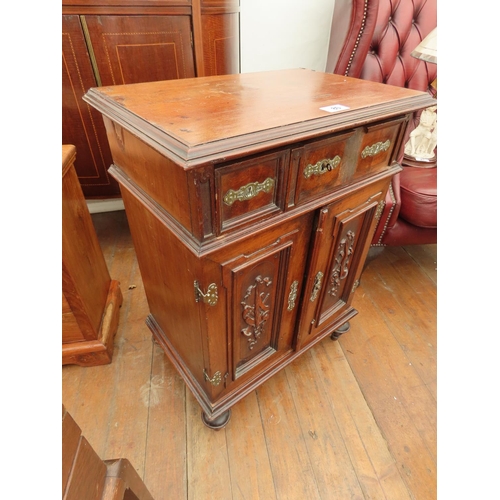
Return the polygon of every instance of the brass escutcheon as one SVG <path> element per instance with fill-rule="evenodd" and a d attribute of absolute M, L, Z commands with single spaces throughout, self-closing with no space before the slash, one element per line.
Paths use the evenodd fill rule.
<path fill-rule="evenodd" d="M 309 164 L 305 167 L 303 173 L 304 177 L 307 179 L 314 175 L 322 175 L 337 168 L 341 161 L 341 157 L 337 155 L 332 159 L 325 159 L 318 161 L 315 165 Z"/>

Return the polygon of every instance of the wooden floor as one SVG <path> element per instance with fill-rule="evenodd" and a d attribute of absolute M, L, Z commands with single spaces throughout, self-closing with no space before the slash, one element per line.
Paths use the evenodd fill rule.
<path fill-rule="evenodd" d="M 231 420 L 223 430 L 216 432 L 202 425 L 200 407 L 159 347 L 153 342 L 145 321 L 148 307 L 124 211 L 92 215 L 112 278 L 119 280 L 124 297 L 112 364 L 91 369 L 65 365 L 62 370 L 63 403 L 81 428 L 84 435 L 102 459 L 128 458 L 135 467 L 156 500 L 178 500 L 281 499 L 286 500 L 343 499 L 431 500 L 436 498 L 437 477 L 436 436 L 436 245 L 383 249 L 366 267 L 353 304 L 359 313 L 351 322 L 351 330 L 336 342 L 325 339 L 233 407 Z"/>

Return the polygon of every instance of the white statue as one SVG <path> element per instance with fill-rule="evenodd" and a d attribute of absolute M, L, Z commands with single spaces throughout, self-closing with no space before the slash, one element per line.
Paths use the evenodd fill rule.
<path fill-rule="evenodd" d="M 437 144 L 437 114 L 436 112 L 437 106 L 432 106 L 427 108 L 421 113 L 419 125 L 410 133 L 409 139 L 405 146 L 405 154 L 416 159 L 433 159 L 435 155 L 434 150 Z"/>

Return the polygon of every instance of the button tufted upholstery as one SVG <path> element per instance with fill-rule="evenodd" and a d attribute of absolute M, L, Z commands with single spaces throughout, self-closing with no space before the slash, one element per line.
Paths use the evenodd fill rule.
<path fill-rule="evenodd" d="M 437 77 L 437 65 L 423 62 L 412 57 L 411 53 L 426 35 L 437 26 L 436 0 L 336 0 L 326 70 L 339 74 L 428 92 L 435 96 L 435 91 L 431 84 Z M 396 245 L 433 243 L 437 241 L 437 165 L 424 165 L 436 168 L 419 168 L 415 162 L 405 162 L 403 149 L 410 132 L 418 125 L 419 112 L 413 118 L 407 129 L 398 158 L 404 169 L 402 173 L 395 176 L 386 197 L 384 209 L 371 244 L 378 245 Z"/>

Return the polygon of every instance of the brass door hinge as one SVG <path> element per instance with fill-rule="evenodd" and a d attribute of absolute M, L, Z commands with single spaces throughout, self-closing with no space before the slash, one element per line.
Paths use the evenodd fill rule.
<path fill-rule="evenodd" d="M 216 371 L 212 377 L 209 377 L 208 373 L 207 372 L 205 368 L 203 371 L 204 377 L 206 381 L 211 383 L 214 386 L 218 386 L 224 378 L 224 386 L 226 383 L 226 379 L 229 374 L 227 371 L 223 377 L 220 371 Z"/>
<path fill-rule="evenodd" d="M 218 293 L 217 284 L 213 283 L 209 285 L 206 293 L 203 293 L 199 287 L 199 282 L 195 279 L 194 284 L 195 301 L 197 302 L 202 301 L 207 304 L 211 306 L 216 306 L 218 299 Z"/>

